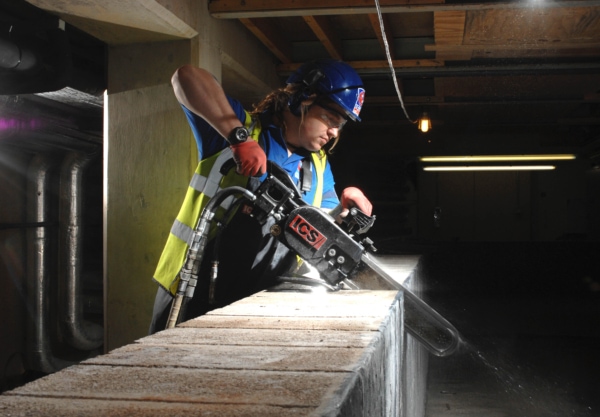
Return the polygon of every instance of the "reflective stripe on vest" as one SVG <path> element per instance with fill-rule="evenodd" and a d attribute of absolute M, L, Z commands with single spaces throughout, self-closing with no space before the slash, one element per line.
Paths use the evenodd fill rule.
<path fill-rule="evenodd" d="M 174 295 L 177 290 L 179 273 L 185 260 L 194 231 L 203 209 L 210 200 L 220 189 L 235 186 L 247 187 L 248 178 L 238 174 L 234 168 L 223 177 L 220 171 L 222 164 L 233 157 L 231 149 L 227 147 L 220 152 L 199 162 L 186 193 L 183 203 L 170 231 L 168 238 L 156 268 L 153 278 L 164 288 Z M 258 141 L 261 130 L 259 122 L 254 122 L 246 111 L 246 119 L 245 126 L 251 129 L 251 136 L 253 140 Z M 223 201 L 216 215 L 221 216 L 231 205 L 236 200 L 233 196 Z"/>
<path fill-rule="evenodd" d="M 189 186 L 181 208 L 172 227 L 154 274 L 154 279 L 162 286 L 174 295 L 177 289 L 179 274 L 186 257 L 195 227 L 205 206 L 219 189 L 235 186 L 247 186 L 248 178 L 238 174 L 233 169 L 223 177 L 220 172 L 221 164 L 232 157 L 231 149 L 227 148 L 221 152 L 200 162 L 194 175 L 193 185 Z M 217 211 L 216 216 L 220 218 L 235 199 L 226 199 Z M 207 193 L 194 187 L 202 183 L 206 185 Z"/>
<path fill-rule="evenodd" d="M 325 169 L 327 161 L 326 157 L 326 153 L 322 150 L 319 152 L 312 152 L 312 159 L 315 166 L 316 171 L 317 187 L 315 191 L 314 198 L 312 205 L 316 207 L 320 207 L 322 203 L 323 192 L 324 174 Z"/>
<path fill-rule="evenodd" d="M 216 159 L 212 163 L 208 176 L 203 175 L 199 165 L 190 183 L 189 187 L 199 194 L 196 198 L 201 198 L 203 202 L 200 207 L 202 209 L 215 194 L 223 188 L 231 186 L 230 181 L 226 181 L 227 185 L 221 184 L 221 180 L 225 181 L 220 171 L 221 165 L 233 157 L 230 147 L 224 149 L 219 153 L 215 155 Z M 197 221 L 201 212 L 196 215 L 195 210 L 187 216 L 181 212 L 182 216 L 178 216 L 171 229 L 171 233 L 183 241 L 190 245 L 194 230 L 197 225 L 195 222 L 190 222 L 189 219 Z M 222 202 L 220 206 L 226 211 L 236 199 L 232 196 Z M 240 181 L 235 181 L 236 185 L 240 185 L 244 186 L 247 181 L 247 177 Z M 188 218 L 187 222 L 179 217 Z M 236 174 L 237 178 L 241 176 Z"/>

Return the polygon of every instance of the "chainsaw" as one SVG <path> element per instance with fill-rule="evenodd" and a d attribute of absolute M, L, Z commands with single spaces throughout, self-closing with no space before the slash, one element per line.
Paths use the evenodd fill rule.
<path fill-rule="evenodd" d="M 292 251 L 313 270 L 318 272 L 317 277 L 290 273 L 279 280 L 298 284 L 324 287 L 330 291 L 351 290 L 398 290 L 404 293 L 404 329 L 435 356 L 448 356 L 457 350 L 460 340 L 459 332 L 434 309 L 394 278 L 379 264 L 375 255 L 376 249 L 373 241 L 364 234 L 374 225 L 375 216 L 368 216 L 353 206 L 339 224 L 335 220 L 341 210 L 341 206 L 329 213 L 319 208 L 311 206 L 302 199 L 300 192 L 287 173 L 275 163 L 268 161 L 268 175 L 255 192 L 236 186 L 220 190 L 211 199 L 202 212 L 180 274 L 178 288 L 167 323 L 167 329 L 176 325 L 188 300 L 192 298 L 198 278 L 198 273 L 216 210 L 225 200 L 232 197 L 252 203 L 252 216 L 262 225 L 268 220 L 272 223 L 270 234 Z M 221 172 L 224 176 L 236 163 L 230 160 L 221 167 Z M 217 275 L 210 277 L 210 294 L 214 291 Z"/>

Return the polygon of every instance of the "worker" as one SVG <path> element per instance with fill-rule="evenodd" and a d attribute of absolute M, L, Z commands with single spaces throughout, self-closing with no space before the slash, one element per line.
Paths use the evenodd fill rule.
<path fill-rule="evenodd" d="M 349 64 L 334 60 L 319 60 L 302 65 L 287 80 L 287 85 L 270 93 L 248 113 L 239 101 L 227 96 L 212 74 L 201 68 L 185 65 L 176 70 L 172 78 L 174 92 L 187 118 L 197 143 L 199 164 L 159 261 L 154 277 L 159 286 L 155 301 L 150 333 L 164 329 L 169 316 L 170 304 L 177 289 L 178 275 L 184 263 L 190 237 L 204 206 L 216 190 L 210 185 L 221 180 L 220 188 L 239 184 L 254 192 L 266 176 L 267 160 L 272 161 L 287 172 L 302 193 L 302 197 L 307 203 L 329 211 L 341 205 L 345 212 L 353 205 L 371 216 L 372 205 L 361 190 L 355 187 L 345 188 L 338 197 L 326 150 L 330 150 L 337 144 L 341 130 L 348 120 L 359 121 L 365 93 L 361 78 Z M 268 233 L 271 224 L 261 225 L 249 215 L 252 210 L 239 208 L 219 233 L 219 238 L 210 240 L 205 249 L 197 286 L 181 321 L 193 318 L 272 286 L 278 276 L 297 266 L 298 258 Z M 218 279 L 213 296 L 209 296 L 210 268 L 214 252 L 218 252 Z M 215 166 L 232 157 L 237 168 L 222 178 Z"/>

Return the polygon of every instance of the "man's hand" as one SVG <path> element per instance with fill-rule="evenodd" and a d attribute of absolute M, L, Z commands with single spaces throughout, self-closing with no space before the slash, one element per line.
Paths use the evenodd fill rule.
<path fill-rule="evenodd" d="M 234 160 L 236 163 L 238 173 L 248 177 L 262 175 L 266 172 L 267 166 L 267 159 L 265 153 L 257 142 L 253 140 L 248 140 L 248 141 L 233 145 L 231 145 Z"/>
<path fill-rule="evenodd" d="M 345 212 L 352 207 L 356 207 L 367 215 L 371 217 L 372 211 L 372 204 L 366 197 L 361 190 L 355 187 L 348 187 L 343 190 L 340 198 L 342 206 Z"/>

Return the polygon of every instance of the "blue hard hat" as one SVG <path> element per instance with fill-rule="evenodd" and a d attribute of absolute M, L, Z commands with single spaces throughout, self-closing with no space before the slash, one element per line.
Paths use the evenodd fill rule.
<path fill-rule="evenodd" d="M 290 109 L 297 115 L 301 102 L 314 93 L 319 97 L 325 96 L 343 108 L 346 116 L 354 121 L 360 121 L 359 115 L 364 101 L 365 91 L 361 78 L 351 66 L 343 62 L 331 59 L 323 59 L 304 64 L 287 79 L 287 84 L 304 84 L 305 88 L 291 98 L 290 103 Z"/>

